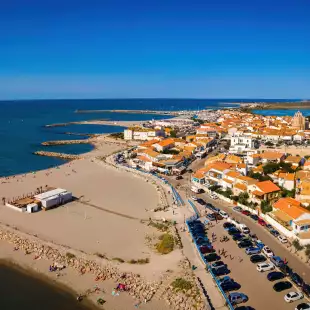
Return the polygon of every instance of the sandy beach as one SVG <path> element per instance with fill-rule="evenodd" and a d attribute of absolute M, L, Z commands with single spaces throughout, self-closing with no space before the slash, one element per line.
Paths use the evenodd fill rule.
<path fill-rule="evenodd" d="M 49 244 L 60 251 L 73 251 L 77 257 L 86 257 L 91 260 L 101 257 L 100 264 L 112 266 L 121 272 L 139 274 L 141 281 L 159 284 L 165 279 L 167 270 L 178 273 L 181 269 L 177 266 L 183 258 L 181 250 L 177 248 L 166 256 L 155 252 L 146 241 L 146 236 L 157 238 L 162 234 L 155 228 L 148 225 L 150 218 L 159 219 L 172 217 L 172 210 L 165 212 L 152 212 L 155 208 L 163 204 L 163 192 L 167 195 L 167 189 L 159 188 L 159 184 L 143 176 L 123 171 L 110 166 L 100 159 L 129 146 L 127 142 L 114 140 L 106 136 L 95 137 L 95 149 L 89 153 L 83 154 L 83 159 L 72 161 L 58 167 L 36 172 L 0 179 L 0 196 L 5 197 L 6 201 L 34 191 L 39 187 L 47 186 L 64 188 L 72 192 L 76 200 L 63 206 L 47 211 L 42 211 L 30 214 L 18 212 L 2 205 L 0 211 L 1 231 L 12 230 L 17 234 L 22 234 L 28 238 L 36 238 L 40 243 Z M 82 292 L 96 284 L 94 274 L 79 275 L 74 269 L 67 268 L 65 274 L 56 279 L 54 274 L 48 273 L 48 266 L 54 261 L 50 260 L 34 260 L 32 255 L 26 255 L 20 251 L 15 251 L 12 245 L 0 240 L 1 248 L 0 258 L 11 260 L 24 267 L 33 269 L 63 283 L 78 293 Z M 126 292 L 117 298 L 109 298 L 105 296 L 107 303 L 106 309 L 129 309 L 133 307 L 135 301 Z M 145 309 L 164 309 L 168 306 L 159 298 L 154 298 L 138 308 Z M 114 278 L 101 283 L 105 291 L 111 291 L 116 284 Z M 132 264 L 127 262 L 134 259 L 149 259 L 149 264 Z M 173 218 L 182 223 L 184 212 L 173 212 Z M 167 196 L 165 203 L 171 203 L 171 197 Z M 119 258 L 125 263 L 118 263 Z M 95 300 L 97 295 L 89 298 Z"/>

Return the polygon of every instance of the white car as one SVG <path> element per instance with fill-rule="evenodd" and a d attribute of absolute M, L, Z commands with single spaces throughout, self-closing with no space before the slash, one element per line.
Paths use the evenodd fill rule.
<path fill-rule="evenodd" d="M 304 297 L 302 293 L 300 292 L 295 292 L 293 291 L 288 293 L 284 296 L 284 300 L 289 303 L 292 302 L 302 299 Z"/>
<path fill-rule="evenodd" d="M 275 269 L 275 267 L 273 263 L 260 263 L 258 264 L 257 265 L 257 269 L 259 272 L 263 272 L 268 271 Z"/>
<path fill-rule="evenodd" d="M 281 243 L 287 243 L 288 241 L 286 237 L 280 235 L 279 234 L 278 239 Z"/>
<path fill-rule="evenodd" d="M 302 303 L 298 305 L 295 307 L 295 310 L 310 310 L 310 303 Z"/>
<path fill-rule="evenodd" d="M 265 255 L 270 258 L 270 257 L 274 256 L 274 254 L 270 249 L 268 246 L 264 246 L 262 250 Z"/>
<path fill-rule="evenodd" d="M 221 210 L 220 212 L 219 210 L 219 214 L 225 219 L 227 219 L 229 216 L 226 212 Z"/>
<path fill-rule="evenodd" d="M 193 201 L 197 201 L 199 199 L 195 196 L 191 196 L 191 198 Z"/>

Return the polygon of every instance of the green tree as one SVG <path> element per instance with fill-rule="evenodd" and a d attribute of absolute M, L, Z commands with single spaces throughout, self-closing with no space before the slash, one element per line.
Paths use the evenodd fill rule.
<path fill-rule="evenodd" d="M 244 193 L 240 193 L 238 199 L 238 201 L 239 203 L 247 206 L 248 204 L 248 200 L 249 196 L 247 192 L 242 192 Z"/>
<path fill-rule="evenodd" d="M 275 144 L 270 141 L 268 141 L 264 144 L 267 146 L 273 146 Z"/>
<path fill-rule="evenodd" d="M 170 133 L 170 137 L 175 138 L 177 137 L 177 132 L 175 130 L 171 130 Z"/>
<path fill-rule="evenodd" d="M 263 200 L 261 203 L 261 209 L 264 214 L 265 214 L 272 211 L 272 206 L 267 201 Z"/>
<path fill-rule="evenodd" d="M 295 249 L 295 253 L 297 253 L 297 252 L 302 250 L 304 248 L 300 243 L 298 239 L 296 239 L 292 242 L 292 246 L 293 245 Z"/>
<path fill-rule="evenodd" d="M 310 258 L 310 244 L 307 244 L 305 247 L 305 254 L 307 258 L 307 262 L 309 262 Z"/>

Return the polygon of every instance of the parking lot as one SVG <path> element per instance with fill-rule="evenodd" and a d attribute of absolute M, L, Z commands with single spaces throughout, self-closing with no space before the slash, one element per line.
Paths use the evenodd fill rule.
<path fill-rule="evenodd" d="M 223 227 L 225 220 L 221 220 L 210 229 L 208 235 L 211 236 L 214 232 L 218 238 L 213 244 L 217 253 L 223 249 L 226 251 L 226 255 L 220 255 L 223 262 L 227 265 L 230 272 L 229 276 L 242 286 L 238 291 L 246 294 L 249 298 L 248 302 L 244 304 L 252 307 L 257 310 L 262 309 L 294 309 L 300 302 L 309 302 L 304 299 L 291 303 L 284 302 L 284 295 L 291 291 L 296 291 L 295 287 L 278 293 L 273 290 L 273 285 L 282 280 L 271 282 L 267 280 L 267 275 L 270 271 L 263 272 L 259 272 L 255 269 L 257 264 L 250 262 L 250 257 L 245 253 L 245 249 L 240 249 L 237 244 L 228 234 Z M 220 242 L 220 238 L 225 235 L 228 236 L 230 240 L 226 242 Z"/>
<path fill-rule="evenodd" d="M 250 255 L 245 254 L 245 249 L 240 249 L 237 244 L 228 233 L 224 230 L 223 225 L 227 220 L 224 219 L 217 222 L 212 221 L 213 227 L 210 227 L 208 233 L 209 238 L 212 239 L 212 233 L 216 234 L 217 238 L 213 243 L 214 248 L 219 255 L 223 250 L 227 251 L 224 255 L 220 255 L 223 262 L 227 265 L 230 272 L 229 276 L 242 286 L 238 291 L 250 297 L 247 303 L 243 304 L 257 309 L 295 309 L 296 306 L 303 302 L 308 303 L 310 302 L 307 297 L 291 303 L 287 303 L 284 299 L 285 294 L 289 292 L 300 292 L 301 290 L 287 277 L 282 280 L 272 281 L 267 280 L 267 276 L 270 271 L 262 272 L 258 272 L 256 269 L 257 264 L 250 261 Z M 269 233 L 267 229 L 259 225 L 249 217 L 238 212 L 232 211 L 232 206 L 228 207 L 222 205 L 223 201 L 214 200 L 204 195 L 203 199 L 207 202 L 211 202 L 215 206 L 222 210 L 226 211 L 230 216 L 230 218 L 234 218 L 241 223 L 246 224 L 250 229 L 262 242 L 273 250 L 276 255 L 287 261 L 289 265 L 295 272 L 299 273 L 306 282 L 309 282 L 309 278 L 308 267 L 286 249 L 284 245 L 279 242 L 276 238 Z M 273 285 L 282 281 L 290 281 L 294 286 L 281 292 L 273 291 Z M 223 236 L 228 236 L 230 241 L 224 242 L 219 242 Z M 213 213 L 207 209 L 207 214 Z M 205 210 L 200 204 L 199 208 Z M 277 268 L 272 271 L 278 271 Z M 270 261 L 267 258 L 267 263 Z"/>

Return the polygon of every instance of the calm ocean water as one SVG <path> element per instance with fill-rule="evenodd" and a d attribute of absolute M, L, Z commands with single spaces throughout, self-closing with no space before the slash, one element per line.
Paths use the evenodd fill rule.
<path fill-rule="evenodd" d="M 91 150 L 92 146 L 88 145 L 71 145 L 44 147 L 39 144 L 45 141 L 65 139 L 77 139 L 82 137 L 65 135 L 64 132 L 92 133 L 106 133 L 122 131 L 124 129 L 113 126 L 79 125 L 74 125 L 65 127 L 43 128 L 45 124 L 97 119 L 126 120 L 143 120 L 152 118 L 157 119 L 163 117 L 158 115 L 147 115 L 115 113 L 88 113 L 86 114 L 74 113 L 75 110 L 122 109 L 178 110 L 192 109 L 219 108 L 235 106 L 233 102 L 242 102 L 238 99 L 230 100 L 220 100 L 162 99 L 129 99 L 103 100 L 47 100 L 25 101 L 0 101 L 0 176 L 5 176 L 32 171 L 39 170 L 63 163 L 63 161 L 59 159 L 47 157 L 41 157 L 31 154 L 35 151 L 40 150 L 52 150 L 58 152 L 77 154 L 83 153 Z M 253 99 L 249 101 L 255 102 L 260 101 Z"/>
<path fill-rule="evenodd" d="M 94 307 L 88 307 L 81 304 L 76 301 L 74 296 L 44 281 L 32 276 L 10 266 L 0 265 L 0 294 L 1 298 L 0 303 L 0 309 L 7 310 L 19 310 L 23 309 L 42 310 L 89 310 Z"/>
<path fill-rule="evenodd" d="M 254 113 L 262 115 L 269 115 L 286 116 L 293 116 L 297 111 L 301 111 L 304 116 L 310 116 L 310 109 L 299 109 L 301 110 L 295 109 L 288 109 L 290 110 L 283 109 L 279 109 L 275 110 L 272 109 L 268 110 L 253 110 Z"/>

